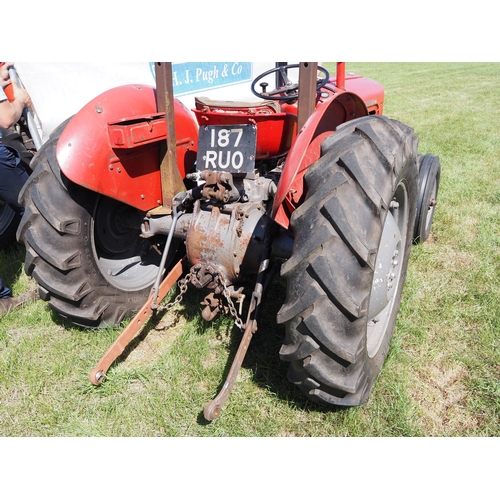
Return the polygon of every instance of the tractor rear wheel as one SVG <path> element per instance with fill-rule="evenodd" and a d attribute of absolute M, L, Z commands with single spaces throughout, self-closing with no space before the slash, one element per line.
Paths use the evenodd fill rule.
<path fill-rule="evenodd" d="M 399 307 L 408 264 L 417 204 L 417 138 L 410 127 L 382 116 L 370 116 L 347 122 L 322 143 L 321 158 L 309 168 L 305 176 L 306 191 L 305 200 L 292 215 L 291 222 L 295 237 L 292 257 L 282 266 L 282 275 L 287 279 L 287 299 L 278 314 L 278 323 L 286 323 L 286 337 L 280 352 L 281 359 L 290 362 L 288 377 L 312 400 L 322 404 L 338 406 L 356 406 L 366 402 L 387 355 Z"/>
<path fill-rule="evenodd" d="M 61 124 L 31 163 L 34 171 L 20 195 L 26 210 L 18 230 L 18 240 L 24 243 L 26 249 L 25 272 L 38 282 L 40 295 L 57 312 L 77 325 L 92 327 L 115 326 L 141 308 L 147 299 L 158 270 L 160 255 L 147 239 L 140 238 L 140 224 L 143 215 L 134 208 L 88 190 L 69 181 L 60 170 L 55 154 L 57 143 L 65 124 Z"/>

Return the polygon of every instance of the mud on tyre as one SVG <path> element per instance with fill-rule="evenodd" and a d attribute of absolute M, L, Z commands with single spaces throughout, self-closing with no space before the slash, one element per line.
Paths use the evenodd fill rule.
<path fill-rule="evenodd" d="M 25 210 L 16 236 L 26 247 L 25 272 L 38 282 L 40 295 L 58 313 L 78 325 L 89 327 L 99 327 L 116 325 L 142 307 L 148 296 L 155 279 L 161 255 L 148 241 L 139 237 L 142 215 L 136 209 L 71 183 L 60 170 L 55 153 L 58 140 L 67 122 L 54 131 L 50 139 L 39 151 L 32 162 L 34 172 L 20 194 Z"/>
<path fill-rule="evenodd" d="M 394 328 L 407 268 L 415 218 L 418 190 L 417 150 L 418 140 L 410 127 L 382 116 L 370 116 L 351 121 L 341 126 L 323 142 L 320 159 L 308 169 L 305 177 L 306 191 L 304 202 L 292 215 L 291 224 L 295 237 L 292 257 L 282 266 L 282 274 L 287 280 L 287 299 L 278 314 L 278 322 L 286 324 L 286 336 L 280 352 L 281 359 L 290 362 L 288 377 L 309 399 L 322 404 L 340 406 L 355 406 L 366 402 L 386 357 Z"/>

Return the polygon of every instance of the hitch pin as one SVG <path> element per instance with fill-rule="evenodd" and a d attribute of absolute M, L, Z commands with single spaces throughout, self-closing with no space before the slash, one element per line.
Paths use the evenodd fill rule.
<path fill-rule="evenodd" d="M 241 317 L 242 313 L 243 305 L 245 299 L 245 295 L 243 294 L 242 293 L 236 302 L 239 303 L 239 314 Z"/>

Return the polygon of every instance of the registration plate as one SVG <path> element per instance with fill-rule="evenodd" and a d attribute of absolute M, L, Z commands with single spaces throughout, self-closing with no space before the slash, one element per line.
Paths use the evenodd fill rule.
<path fill-rule="evenodd" d="M 223 171 L 233 173 L 253 173 L 255 165 L 256 143 L 256 126 L 253 124 L 241 124 L 243 125 L 225 126 L 215 125 L 201 126 L 199 130 L 197 164 L 197 170 Z"/>

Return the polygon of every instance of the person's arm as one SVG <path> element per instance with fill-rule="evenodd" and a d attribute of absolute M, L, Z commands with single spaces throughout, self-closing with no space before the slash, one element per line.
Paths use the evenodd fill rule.
<path fill-rule="evenodd" d="M 20 118 L 25 107 L 29 108 L 32 106 L 31 99 L 27 91 L 18 87 L 15 83 L 12 83 L 14 91 L 14 100 L 12 103 L 6 99 L 0 101 L 0 126 L 4 128 L 8 128 L 15 124 Z"/>

